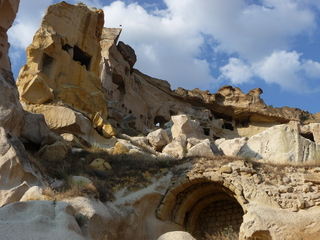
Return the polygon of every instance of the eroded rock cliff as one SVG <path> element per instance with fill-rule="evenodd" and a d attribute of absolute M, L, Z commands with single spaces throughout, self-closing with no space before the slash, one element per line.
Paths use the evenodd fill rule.
<path fill-rule="evenodd" d="M 99 78 L 99 65 L 101 57 L 100 39 L 104 22 L 104 13 L 100 10 L 91 9 L 84 5 L 71 5 L 65 2 L 61 2 L 50 6 L 47 11 L 42 21 L 41 26 L 34 37 L 33 42 L 27 49 L 27 63 L 21 70 L 17 81 L 17 85 L 20 93 L 20 97 L 25 109 L 29 111 L 43 114 L 50 128 L 60 133 L 67 131 L 80 135 L 86 140 L 93 142 L 95 141 L 99 142 L 99 136 L 94 132 L 93 127 L 97 128 L 105 137 L 112 137 L 115 133 L 107 121 L 108 113 L 105 97 L 101 82 Z M 79 125 L 77 130 L 73 131 L 70 125 L 70 119 L 73 115 L 81 115 L 77 118 L 86 118 L 90 120 L 92 124 L 84 133 Z M 63 107 L 67 107 L 70 113 L 66 115 L 61 114 L 56 115 Z M 55 121 L 59 121 L 60 118 L 60 132 L 56 123 L 55 128 L 50 123 Z M 43 104 L 41 108 L 36 107 L 37 104 Z"/>
<path fill-rule="evenodd" d="M 11 71 L 11 67 L 8 52 L 9 45 L 7 41 L 7 31 L 12 24 L 18 9 L 19 1 L 13 1 L 5 0 L 0 2 L 0 84 L 0 176 L 0 207 L 13 202 L 18 201 L 29 187 L 35 185 L 42 185 L 31 166 L 23 145 L 19 138 L 24 137 L 36 141 L 33 137 L 34 130 L 39 130 L 38 126 L 39 122 L 31 129 L 27 130 L 27 115 L 30 120 L 38 116 L 31 116 L 24 111 L 19 101 L 18 92 Z M 43 131 L 39 131 L 37 138 L 41 138 L 47 133 L 45 128 Z"/>
<path fill-rule="evenodd" d="M 213 94 L 207 91 L 179 89 L 172 91 L 168 82 L 150 77 L 133 68 L 137 58 L 131 46 L 118 41 L 121 29 L 103 29 L 103 12 L 80 4 L 72 5 L 62 2 L 49 7 L 33 42 L 27 49 L 28 62 L 21 70 L 17 84 L 21 95 L 20 100 L 26 112 L 18 101 L 18 93 L 6 61 L 0 66 L 5 72 L 0 75 L 0 208 L 1 235 L 11 239 L 37 236 L 45 238 L 94 239 L 155 239 L 169 231 L 190 231 L 198 239 L 205 237 L 205 233 L 219 234 L 226 228 L 231 229 L 242 239 L 295 239 L 319 236 L 320 230 L 319 218 L 320 194 L 320 172 L 317 155 L 320 139 L 319 131 L 320 126 L 316 117 L 305 111 L 289 108 L 278 109 L 267 106 L 260 97 L 262 90 L 258 88 L 245 94 L 238 88 L 224 86 Z M 0 1 L 0 20 L 4 9 L 13 9 L 14 1 Z M 39 174 L 35 173 L 28 154 L 37 159 Z M 173 236 L 192 236 L 179 232 L 175 232 Z M 48 189 L 40 180 L 40 175 L 45 178 Z M 113 127 L 120 133 L 116 139 Z M 63 136 L 64 140 L 47 128 Z M 16 231 L 16 224 L 22 227 Z"/>

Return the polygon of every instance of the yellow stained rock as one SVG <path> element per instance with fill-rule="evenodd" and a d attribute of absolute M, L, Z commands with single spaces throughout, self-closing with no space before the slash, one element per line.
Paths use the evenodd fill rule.
<path fill-rule="evenodd" d="M 114 128 L 108 123 L 104 124 L 102 128 L 102 132 L 103 136 L 107 138 L 112 138 L 110 137 L 116 136 L 116 132 Z"/>
<path fill-rule="evenodd" d="M 98 158 L 96 159 L 88 165 L 90 165 L 94 170 L 104 171 L 108 171 L 112 169 L 111 165 L 106 161 L 104 159 Z"/>
<path fill-rule="evenodd" d="M 127 147 L 121 143 L 119 142 L 118 141 L 115 145 L 113 153 L 115 155 L 119 155 L 127 153 L 129 153 L 129 151 L 128 147 Z"/>

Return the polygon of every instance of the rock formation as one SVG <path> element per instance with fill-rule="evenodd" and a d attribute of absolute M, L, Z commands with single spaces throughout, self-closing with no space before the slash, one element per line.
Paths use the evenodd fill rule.
<path fill-rule="evenodd" d="M 43 140 L 44 135 L 46 135 L 46 128 L 40 130 L 38 126 L 42 124 L 40 120 L 33 128 L 28 129 L 28 124 L 31 119 L 34 119 L 38 116 L 32 116 L 28 113 L 24 111 L 19 101 L 18 92 L 11 71 L 11 67 L 8 52 L 7 31 L 11 26 L 18 9 L 19 1 L 5 0 L 0 2 L 0 86 L 0 176 L 0 207 L 20 199 L 30 186 L 37 185 L 42 185 L 31 166 L 23 145 L 19 138 L 22 137 L 28 138 L 32 141 L 38 141 L 33 137 L 37 131 L 37 138 Z"/>
<path fill-rule="evenodd" d="M 172 91 L 168 82 L 147 76 L 132 67 L 136 59 L 134 52 L 130 47 L 121 42 L 117 42 L 122 29 L 104 29 L 101 42 L 102 54 L 102 60 L 100 66 L 100 76 L 108 99 L 110 123 L 121 132 L 131 135 L 139 134 L 139 132 L 148 133 L 148 129 L 153 129 L 157 126 L 162 127 L 169 122 L 172 116 L 179 114 L 186 114 L 192 118 L 198 120 L 205 135 L 212 139 L 224 138 L 229 139 L 240 137 L 249 137 L 262 132 L 273 126 L 291 122 L 300 134 L 315 141 L 318 135 L 319 119 L 314 115 L 302 110 L 288 107 L 274 108 L 266 105 L 260 97 L 263 92 L 260 88 L 254 89 L 245 94 L 239 89 L 228 86 L 221 87 L 218 92 L 213 94 L 208 91 L 201 91 L 197 89 L 191 90 L 179 89 Z M 313 127 L 306 127 L 310 122 L 315 122 Z"/>
<path fill-rule="evenodd" d="M 21 68 L 17 83 L 21 102 L 11 71 L 7 51 L 8 46 L 6 32 L 11 25 L 20 1 L 4 0 L 0 3 L 0 230 L 1 236 L 8 239 L 34 238 L 87 239 L 204 239 L 206 233 L 213 236 L 231 230 L 242 239 L 315 239 L 320 233 L 320 172 L 319 163 L 320 123 L 318 114 L 314 115 L 302 110 L 290 108 L 273 108 L 266 105 L 260 97 L 262 90 L 257 88 L 245 94 L 238 88 L 223 86 L 214 95 L 208 91 L 178 89 L 173 91 L 168 82 L 147 76 L 133 68 L 137 58 L 133 49 L 119 40 L 121 29 L 103 29 L 104 17 L 102 10 L 93 9 L 82 4 L 71 5 L 63 1 L 49 7 L 31 45 L 27 49 L 27 64 Z M 30 163 L 31 158 L 36 158 L 34 162 Z"/>
<path fill-rule="evenodd" d="M 17 81 L 17 85 L 20 93 L 20 97 L 25 109 L 32 112 L 43 114 L 50 128 L 59 133 L 67 132 L 79 135 L 89 142 L 98 142 L 102 139 L 94 132 L 93 127 L 107 137 L 116 135 L 109 123 L 107 122 L 108 114 L 107 106 L 101 82 L 99 78 L 99 65 L 101 57 L 100 39 L 104 22 L 104 13 L 100 10 L 89 9 L 87 6 L 82 5 L 76 6 L 63 2 L 52 5 L 48 8 L 40 27 L 35 36 L 32 43 L 27 49 L 27 63 L 21 70 Z M 83 124 L 78 122 L 90 122 L 84 119 L 89 119 L 91 123 Z M 41 103 L 41 107 L 34 106 Z"/>
<path fill-rule="evenodd" d="M 1 14 L 0 23 L 0 58 L 1 74 L 5 70 L 9 72 L 11 72 L 11 65 L 10 60 L 8 54 L 10 44 L 8 42 L 7 30 L 10 28 L 15 18 L 19 5 L 20 0 L 8 0 L 4 1 L 0 1 L 0 11 L 2 15 Z"/>

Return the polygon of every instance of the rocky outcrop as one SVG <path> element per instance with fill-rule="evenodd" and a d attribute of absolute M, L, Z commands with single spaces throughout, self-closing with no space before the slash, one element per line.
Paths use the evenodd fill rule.
<path fill-rule="evenodd" d="M 92 139 L 93 134 L 91 129 L 96 128 L 103 136 L 110 137 L 116 134 L 115 133 L 107 120 L 108 116 L 107 106 L 104 93 L 101 82 L 98 76 L 99 72 L 99 64 L 101 57 L 101 50 L 99 42 L 101 37 L 104 20 L 104 15 L 102 11 L 90 9 L 86 6 L 82 5 L 71 5 L 65 2 L 61 2 L 50 6 L 47 11 L 42 21 L 41 26 L 34 37 L 33 42 L 27 49 L 27 55 L 28 57 L 26 65 L 21 69 L 17 82 L 21 100 L 28 111 L 45 114 L 44 115 L 50 128 L 60 133 L 66 132 L 78 135 L 87 140 L 100 142 L 99 139 Z M 90 119 L 90 126 L 85 127 L 78 124 L 81 119 Z M 60 112 L 61 113 L 56 115 L 57 119 L 53 121 L 52 114 Z M 44 104 L 40 107 L 32 107 L 37 104 Z M 68 108 L 61 112 L 63 106 Z M 80 128 L 85 128 L 90 131 L 84 131 Z M 69 113 L 64 116 L 63 112 Z"/>
<path fill-rule="evenodd" d="M 136 135 L 140 132 L 145 134 L 156 126 L 164 127 L 170 120 L 172 116 L 179 114 L 186 114 L 199 122 L 204 134 L 210 139 L 224 138 L 229 139 L 241 137 L 249 137 L 262 132 L 273 126 L 293 121 L 301 125 L 319 121 L 316 116 L 302 110 L 288 107 L 276 108 L 266 105 L 260 96 L 264 92 L 259 88 L 254 89 L 245 94 L 240 89 L 229 86 L 221 87 L 216 94 L 197 89 L 187 90 L 182 88 L 172 91 L 168 82 L 150 77 L 132 68 L 136 58 L 133 49 L 121 42 L 117 42 L 122 29 L 104 29 L 101 42 L 102 54 L 102 60 L 100 66 L 100 76 L 108 99 L 110 123 L 121 132 L 131 135 Z M 317 135 L 316 131 L 312 131 L 311 135 Z M 299 133 L 304 132 L 303 127 Z"/>
<path fill-rule="evenodd" d="M 264 239 L 296 239 L 314 237 L 319 234 L 320 228 L 318 215 L 320 201 L 319 188 L 319 170 L 311 168 L 286 166 L 278 167 L 271 165 L 248 162 L 243 159 L 233 159 L 221 157 L 217 159 L 193 158 L 194 162 L 179 176 L 175 176 L 157 209 L 157 217 L 163 221 L 176 223 L 182 226 L 190 232 L 198 239 L 205 237 L 205 233 L 215 236 L 221 233 L 227 228 L 226 236 L 230 236 L 232 232 L 241 234 L 239 239 L 249 239 L 253 238 Z"/>
<path fill-rule="evenodd" d="M 4 69 L 6 71 L 11 72 L 11 67 L 10 60 L 8 54 L 10 44 L 8 42 L 7 30 L 10 28 L 15 18 L 16 14 L 18 11 L 19 4 L 20 0 L 2 0 L 4 1 L 0 1 L 0 10 L 1 14 L 0 23 L 0 68 L 2 68 L 1 73 Z"/>
<path fill-rule="evenodd" d="M 275 126 L 259 134 L 252 136 L 241 148 L 237 155 L 240 156 L 253 158 L 258 159 L 266 159 L 270 162 L 277 164 L 283 164 L 288 163 L 299 164 L 307 162 L 313 162 L 317 157 L 317 146 L 314 142 L 299 135 L 299 133 L 288 125 L 284 124 L 282 125 Z"/>
<path fill-rule="evenodd" d="M 192 237 L 192 235 L 187 232 L 181 231 L 171 231 L 173 232 L 169 232 L 164 234 L 160 236 L 157 240 L 173 240 L 171 239 L 180 240 L 196 240 L 196 239 Z"/>
<path fill-rule="evenodd" d="M 10 204 L 4 207 L 0 208 L 0 230 L 2 238 L 7 239 L 63 239 L 84 240 L 81 230 L 74 216 L 75 211 L 74 208 L 67 203 L 63 202 L 41 201 L 29 201 L 27 202 L 18 202 Z"/>
<path fill-rule="evenodd" d="M 36 233 L 39 238 L 80 239 L 164 239 L 176 237 L 193 239 L 190 235 L 180 231 L 190 231 L 196 239 L 204 237 L 203 233 L 216 234 L 227 228 L 239 233 L 241 239 L 291 239 L 318 236 L 320 231 L 319 219 L 320 193 L 320 169 L 304 163 L 316 163 L 318 147 L 320 140 L 318 119 L 307 112 L 290 108 L 278 109 L 266 106 L 260 96 L 263 90 L 256 88 L 245 94 L 238 88 L 224 86 L 213 94 L 207 91 L 178 89 L 173 92 L 167 82 L 147 76 L 133 68 L 137 58 L 133 49 L 122 42 L 117 43 L 121 29 L 103 29 L 103 13 L 82 4 L 72 5 L 63 2 L 50 6 L 32 43 L 27 50 L 28 62 L 21 70 L 18 81 L 24 111 L 18 100 L 18 93 L 4 57 L 0 78 L 0 199 L 1 236 L 10 239 L 33 238 Z M 85 197 L 55 199 L 45 195 L 44 186 L 30 164 L 23 143 L 33 145 L 36 156 L 52 166 L 58 163 L 63 175 L 67 175 L 63 164 L 69 153 L 73 164 L 81 162 L 76 167 L 88 170 L 88 174 L 68 176 L 68 180 L 49 179 L 53 189 L 63 188 L 68 184 L 76 188 L 82 185 L 91 185 L 96 193 L 84 193 Z M 109 180 L 107 176 L 114 172 L 120 160 L 124 163 L 110 186 L 114 186 L 114 201 L 102 203 L 99 199 L 98 188 L 103 192 L 108 190 L 98 184 Z M 136 180 L 130 176 L 135 174 L 148 183 L 138 182 L 133 190 L 126 185 L 119 184 L 121 176 L 128 183 Z M 0 9 L 13 9 L 14 1 L 0 1 Z M 94 143 L 91 156 L 85 142 Z M 63 136 L 64 141 L 48 130 L 47 125 L 54 132 Z M 127 167 L 132 167 L 130 174 L 121 175 Z M 115 127 L 119 133 L 115 139 Z"/>
<path fill-rule="evenodd" d="M 10 61 L 7 54 L 9 45 L 7 41 L 7 36 L 6 32 L 11 25 L 18 9 L 19 1 L 13 1 L 5 0 L 0 2 L 0 91 L 0 176 L 0 207 L 20 199 L 29 187 L 36 185 L 42 185 L 29 162 L 27 154 L 23 145 L 19 138 L 23 137 L 37 144 L 41 144 L 50 135 L 48 128 L 39 120 L 33 123 L 32 128 L 30 128 L 30 121 L 37 119 L 37 116 L 32 116 L 24 111 L 19 101 L 18 92 L 11 71 Z"/>

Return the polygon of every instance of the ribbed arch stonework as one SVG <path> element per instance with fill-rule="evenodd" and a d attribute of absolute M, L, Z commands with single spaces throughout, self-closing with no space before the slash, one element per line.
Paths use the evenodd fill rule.
<path fill-rule="evenodd" d="M 187 230 L 197 235 L 197 233 L 207 233 L 212 234 L 227 227 L 232 227 L 235 231 L 239 231 L 240 226 L 242 222 L 242 217 L 246 210 L 246 201 L 242 193 L 242 186 L 235 186 L 229 181 L 225 179 L 220 175 L 211 174 L 210 176 L 199 175 L 199 178 L 195 177 L 192 179 L 186 176 L 181 178 L 172 186 L 168 190 L 157 210 L 157 217 L 162 220 L 167 221 L 171 221 L 182 226 Z"/>

